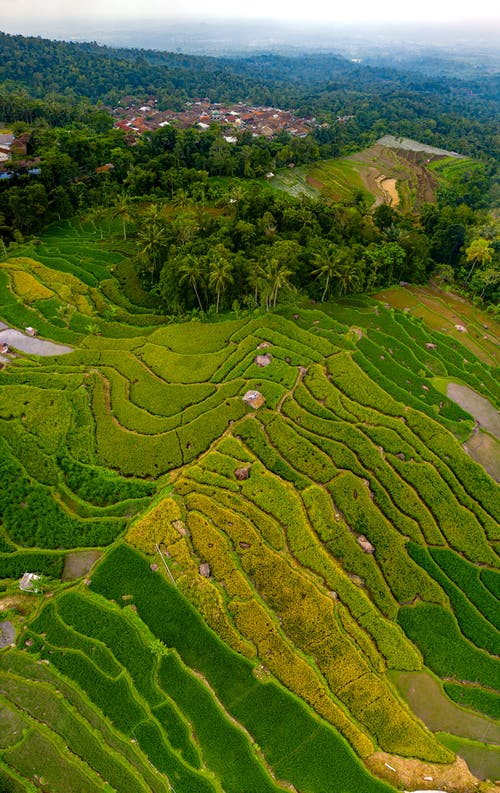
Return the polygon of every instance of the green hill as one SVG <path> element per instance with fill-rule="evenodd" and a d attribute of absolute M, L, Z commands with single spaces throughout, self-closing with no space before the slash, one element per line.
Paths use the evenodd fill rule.
<path fill-rule="evenodd" d="M 16 644 L 0 653 L 0 776 L 12 790 L 88 791 L 265 792 L 294 789 L 303 793 L 360 793 L 417 787 L 425 774 L 442 787 L 458 776 L 457 790 L 479 790 L 464 766 L 454 763 L 454 747 L 468 741 L 470 768 L 480 776 L 478 726 L 468 728 L 468 717 L 480 719 L 493 758 L 498 744 L 498 625 L 500 500 L 496 483 L 461 447 L 474 432 L 474 418 L 445 394 L 448 382 L 465 385 L 499 407 L 498 372 L 490 356 L 499 332 L 490 322 L 490 342 L 473 350 L 409 312 L 363 296 L 320 305 L 308 300 L 272 312 L 244 311 L 224 321 L 174 323 L 148 306 L 130 267 L 126 244 L 99 240 L 94 228 L 73 224 L 54 226 L 37 242 L 0 263 L 0 318 L 12 328 L 37 327 L 41 337 L 72 347 L 72 352 L 43 356 L 20 352 L 0 371 L 0 515 L 0 595 L 5 617 L 16 629 Z M 397 675 L 425 675 L 427 669 L 461 726 L 444 723 L 445 705 L 436 704 L 437 722 L 425 725 Z M 40 575 L 35 592 L 21 593 L 17 581 L 26 571 Z M 466 303 L 454 322 L 473 323 Z M 398 299 L 418 302 L 412 290 L 398 290 Z"/>
<path fill-rule="evenodd" d="M 295 195 L 303 193 L 312 196 L 320 194 L 332 201 L 351 200 L 357 195 L 364 195 L 369 205 L 377 206 L 383 203 L 403 211 L 418 210 L 423 204 L 435 201 L 437 189 L 445 187 L 450 188 L 481 171 L 482 164 L 478 161 L 410 140 L 386 135 L 371 147 L 351 155 L 323 161 L 278 172 L 270 181 L 273 186 Z"/>

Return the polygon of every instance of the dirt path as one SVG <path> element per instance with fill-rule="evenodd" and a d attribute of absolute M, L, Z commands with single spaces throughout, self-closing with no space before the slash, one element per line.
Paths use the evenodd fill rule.
<path fill-rule="evenodd" d="M 392 207 L 398 206 L 400 201 L 396 186 L 396 178 L 388 178 L 384 175 L 380 174 L 376 179 L 378 185 L 384 196 L 384 203 Z"/>
<path fill-rule="evenodd" d="M 52 356 L 72 352 L 73 348 L 65 345 L 26 335 L 20 331 L 9 328 L 5 328 L 0 331 L 0 342 L 5 342 L 11 347 L 24 353 L 42 356 Z"/>

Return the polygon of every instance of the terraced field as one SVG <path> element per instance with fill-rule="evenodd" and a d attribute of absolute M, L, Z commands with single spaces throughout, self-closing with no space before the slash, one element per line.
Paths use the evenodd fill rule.
<path fill-rule="evenodd" d="M 132 274 L 126 248 L 116 250 L 91 227 L 65 225 L 0 264 L 2 284 L 0 318 L 13 328 L 36 327 L 44 337 L 72 346 L 74 352 L 43 358 L 19 353 L 0 373 L 1 480 L 0 603 L 17 631 L 17 643 L 0 654 L 0 776 L 14 790 L 86 791 L 267 792 L 294 789 L 303 793 L 358 793 L 420 787 L 426 775 L 455 790 L 478 790 L 477 783 L 453 754 L 478 735 L 423 724 L 396 685 L 398 674 L 432 670 L 444 700 L 464 714 L 480 714 L 491 730 L 489 762 L 473 768 L 479 776 L 493 776 L 498 708 L 499 492 L 492 478 L 461 448 L 474 429 L 474 419 L 442 391 L 442 381 L 460 382 L 499 406 L 498 371 L 454 339 L 408 313 L 365 298 L 320 307 L 308 304 L 217 322 L 172 324 L 149 306 Z M 41 575 L 38 594 L 20 595 L 17 580 L 26 570 Z M 79 580 L 62 572 L 77 552 L 84 552 Z M 432 730 L 446 730 L 442 741 Z"/>
<path fill-rule="evenodd" d="M 332 159 L 278 172 L 270 181 L 271 185 L 294 195 L 300 194 L 313 195 L 321 194 L 332 201 L 351 200 L 356 192 L 364 193 L 368 202 L 375 206 L 384 203 L 404 211 L 416 210 L 425 203 L 434 201 L 437 187 L 450 186 L 456 180 L 482 166 L 473 160 L 406 139 L 397 139 L 391 136 L 385 136 L 372 147 L 348 156 Z"/>

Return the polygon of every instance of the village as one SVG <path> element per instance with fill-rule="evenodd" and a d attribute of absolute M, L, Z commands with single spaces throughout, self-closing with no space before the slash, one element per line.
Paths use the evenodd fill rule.
<path fill-rule="evenodd" d="M 197 127 L 202 130 L 208 130 L 211 124 L 216 124 L 227 128 L 226 140 L 230 143 L 236 143 L 237 139 L 235 132 L 247 130 L 255 137 L 263 136 L 270 138 L 283 132 L 299 137 L 304 137 L 314 128 L 320 126 L 315 118 L 299 118 L 290 111 L 272 107 L 253 107 L 241 102 L 229 105 L 211 102 L 208 98 L 187 102 L 183 111 L 163 110 L 157 109 L 157 100 L 150 97 L 145 105 L 139 105 L 130 100 L 125 107 L 116 107 L 110 111 L 115 120 L 115 127 L 139 134 L 166 126 L 172 126 L 183 129 Z"/>

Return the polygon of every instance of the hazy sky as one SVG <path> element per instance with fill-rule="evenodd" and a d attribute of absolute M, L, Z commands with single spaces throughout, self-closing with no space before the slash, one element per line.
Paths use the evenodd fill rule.
<path fill-rule="evenodd" d="M 495 0 L 421 0 L 412 3 L 399 0 L 302 0 L 252 0 L 242 3 L 237 0 L 150 0 L 143 4 L 138 0 L 0 0 L 0 29 L 9 32 L 21 32 L 29 27 L 31 33 L 39 21 L 45 30 L 51 23 L 78 19 L 89 23 L 112 19 L 127 21 L 133 20 L 160 19 L 164 21 L 192 18 L 209 21 L 217 18 L 234 19 L 269 19 L 287 21 L 308 20 L 312 22 L 364 22 L 407 21 L 430 22 L 499 19 L 498 4 Z"/>

